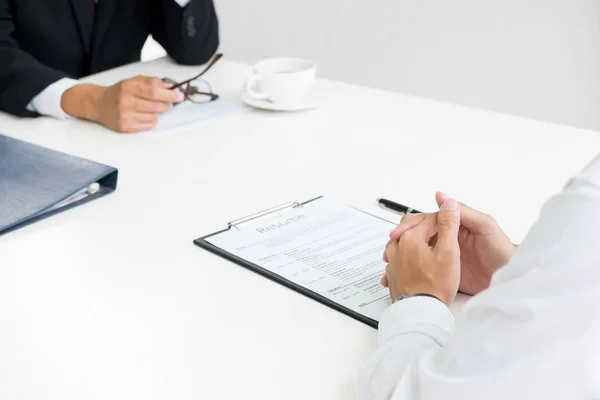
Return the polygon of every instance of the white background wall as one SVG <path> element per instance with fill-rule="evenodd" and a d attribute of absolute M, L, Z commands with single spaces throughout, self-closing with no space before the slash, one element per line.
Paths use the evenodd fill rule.
<path fill-rule="evenodd" d="M 314 59 L 318 63 L 321 75 L 360 84 L 556 122 L 600 130 L 600 1 L 594 0 L 284 0 L 215 0 L 221 23 L 222 51 L 230 58 L 251 62 L 268 56 L 291 55 Z"/>

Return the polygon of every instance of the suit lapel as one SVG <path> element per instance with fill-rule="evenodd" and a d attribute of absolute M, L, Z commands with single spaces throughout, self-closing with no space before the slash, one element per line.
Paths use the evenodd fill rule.
<path fill-rule="evenodd" d="M 80 38 L 86 54 L 89 54 L 91 47 L 92 38 L 94 22 L 94 5 L 93 0 L 70 0 L 71 5 L 76 19 L 79 30 Z"/>
<path fill-rule="evenodd" d="M 119 0 L 99 0 L 96 10 L 95 21 L 92 44 L 92 55 L 99 46 L 105 33 L 109 26 L 113 15 L 116 9 Z"/>

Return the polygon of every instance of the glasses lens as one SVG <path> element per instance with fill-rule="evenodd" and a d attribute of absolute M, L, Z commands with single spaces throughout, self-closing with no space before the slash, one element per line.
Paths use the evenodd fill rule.
<path fill-rule="evenodd" d="M 202 80 L 195 80 L 188 85 L 184 88 L 184 92 L 188 100 L 197 103 L 207 103 L 216 100 L 218 97 L 214 95 L 211 87 L 206 81 Z"/>

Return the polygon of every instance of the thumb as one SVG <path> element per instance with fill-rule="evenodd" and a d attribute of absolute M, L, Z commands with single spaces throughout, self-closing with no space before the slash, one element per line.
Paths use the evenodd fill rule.
<path fill-rule="evenodd" d="M 435 196 L 438 207 L 442 207 L 441 206 L 446 199 L 448 199 L 448 197 L 445 193 L 441 192 L 437 191 L 439 192 L 436 192 L 436 196 Z"/>
<path fill-rule="evenodd" d="M 481 232 L 485 230 L 489 221 L 489 217 L 485 214 L 472 208 L 461 202 L 459 202 L 460 213 L 461 221 L 460 221 L 462 225 L 475 232 Z M 436 192 L 436 202 L 441 209 L 443 202 L 448 199 L 447 195 L 441 192 Z"/>
<path fill-rule="evenodd" d="M 437 222 L 438 228 L 438 238 L 436 248 L 442 251 L 452 251 L 458 247 L 458 235 L 460 224 L 460 212 L 458 202 L 451 198 L 446 198 L 441 205 L 438 214 L 438 218 Z"/>

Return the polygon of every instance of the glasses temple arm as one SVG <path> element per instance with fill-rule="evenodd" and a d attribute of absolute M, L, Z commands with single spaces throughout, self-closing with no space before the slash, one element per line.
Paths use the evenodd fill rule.
<path fill-rule="evenodd" d="M 209 63 L 204 69 L 202 72 L 201 72 L 196 76 L 192 78 L 177 84 L 169 88 L 171 90 L 176 89 L 203 76 L 216 62 L 220 60 L 220 58 L 224 55 L 221 53 L 217 53 Z"/>

